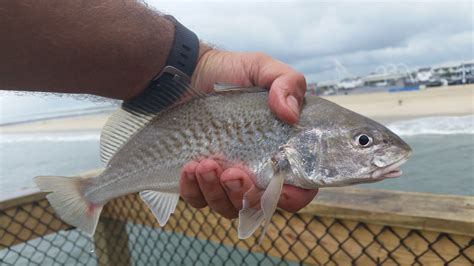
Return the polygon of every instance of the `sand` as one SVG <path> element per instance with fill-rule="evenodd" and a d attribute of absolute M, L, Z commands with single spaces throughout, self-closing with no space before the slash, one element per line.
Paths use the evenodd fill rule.
<path fill-rule="evenodd" d="M 426 89 L 418 91 L 414 91 L 391 93 L 386 92 L 366 94 L 329 96 L 325 98 L 341 105 L 349 109 L 382 122 L 388 122 L 422 117 L 435 116 L 451 116 L 470 115 L 474 114 L 474 84 L 468 85 L 443 87 Z"/>
<path fill-rule="evenodd" d="M 421 117 L 447 115 L 457 116 L 462 115 L 470 115 L 474 114 L 473 106 L 474 104 L 474 84 L 469 85 L 427 89 L 418 91 L 391 93 L 386 92 L 365 94 L 328 96 L 326 98 L 347 108 L 359 113 L 367 116 L 384 123 Z M 96 115 L 90 115 L 48 120 L 4 126 L 0 127 L 0 134 L 7 133 L 21 133 L 61 131 L 89 131 L 100 130 L 105 123 L 110 114 L 98 114 Z"/>
<path fill-rule="evenodd" d="M 69 131 L 93 131 L 100 130 L 106 122 L 111 113 L 102 113 L 100 114 L 88 115 L 46 120 L 25 123 L 3 126 L 0 127 L 0 134 L 5 133 L 15 133 L 46 132 Z"/>

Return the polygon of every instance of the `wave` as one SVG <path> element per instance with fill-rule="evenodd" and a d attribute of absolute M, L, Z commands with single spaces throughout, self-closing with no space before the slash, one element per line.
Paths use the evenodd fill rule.
<path fill-rule="evenodd" d="M 389 129 L 398 135 L 402 135 L 407 136 L 433 134 L 439 135 L 462 134 L 474 134 L 474 115 L 469 115 L 465 116 L 445 116 L 429 117 L 421 118 L 410 120 L 394 122 L 387 125 Z"/>
<path fill-rule="evenodd" d="M 77 133 L 32 133 L 10 134 L 0 134 L 0 144 L 9 143 L 14 143 L 37 142 L 69 142 L 92 141 L 99 141 L 100 137 L 100 132 L 83 132 L 79 134 Z"/>
<path fill-rule="evenodd" d="M 116 109 L 116 106 L 100 106 L 102 107 L 87 108 L 65 109 L 57 109 L 44 112 L 38 112 L 31 114 L 7 115 L 0 115 L 0 126 L 4 126 L 22 123 L 32 122 L 50 119 L 54 119 L 72 117 L 97 114 L 104 113 L 110 113 Z"/>
<path fill-rule="evenodd" d="M 410 120 L 394 122 L 387 125 L 388 128 L 398 135 L 407 136 L 433 134 L 439 135 L 460 134 L 474 134 L 474 115 L 470 115 L 466 116 L 442 116 L 421 118 Z M 43 142 L 69 142 L 92 141 L 100 141 L 100 131 L 84 131 L 82 132 L 64 132 L 56 133 L 52 132 L 36 133 L 14 133 L 0 134 L 0 144 L 7 143 Z"/>

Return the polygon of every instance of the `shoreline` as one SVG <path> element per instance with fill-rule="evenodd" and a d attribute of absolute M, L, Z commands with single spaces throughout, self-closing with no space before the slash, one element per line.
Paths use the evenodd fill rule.
<path fill-rule="evenodd" d="M 378 121 L 389 122 L 425 117 L 446 116 L 461 116 L 474 114 L 473 104 L 474 96 L 474 83 L 469 85 L 445 87 L 426 89 L 417 91 L 399 92 L 394 93 L 382 92 L 367 94 L 343 95 L 339 95 L 323 97 L 344 107 L 358 113 Z"/>
<path fill-rule="evenodd" d="M 322 97 L 346 108 L 384 124 L 400 121 L 426 117 L 445 116 L 458 116 L 473 115 L 474 83 L 469 85 L 434 88 L 417 91 L 390 93 L 386 92 L 382 92 L 362 94 L 328 96 Z M 97 131 L 101 129 L 112 112 L 106 113 L 90 114 L 50 119 L 0 126 L 0 134 L 25 133 L 62 132 L 81 131 Z"/>

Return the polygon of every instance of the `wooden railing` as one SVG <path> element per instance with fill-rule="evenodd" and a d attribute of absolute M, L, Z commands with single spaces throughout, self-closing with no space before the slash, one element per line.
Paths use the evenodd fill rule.
<path fill-rule="evenodd" d="M 156 263 L 165 258 L 182 263 L 188 261 L 205 260 L 209 263 L 216 259 L 221 263 L 236 263 L 265 262 L 266 258 L 316 265 L 327 264 L 358 264 L 362 265 L 389 264 L 411 264 L 416 263 L 434 265 L 472 265 L 474 260 L 474 197 L 454 196 L 349 188 L 322 189 L 314 201 L 295 215 L 278 209 L 262 245 L 258 245 L 256 240 L 259 233 L 246 240 L 239 240 L 236 233 L 237 223 L 222 218 L 207 208 L 196 210 L 181 201 L 166 227 L 160 228 L 151 213 L 136 195 L 128 195 L 109 202 L 104 208 L 95 238 L 95 253 L 86 255 L 102 265 L 127 265 L 136 260 Z M 13 252 L 14 245 L 33 245 L 34 239 L 41 239 L 57 232 L 74 229 L 55 216 L 43 193 L 34 193 L 0 201 L 0 262 L 11 263 L 23 259 L 27 261 L 40 264 L 45 261 L 34 261 L 34 254 L 17 251 Z M 224 246 L 227 254 L 220 257 L 205 256 L 189 250 L 199 244 L 206 246 L 205 250 L 214 247 L 216 255 L 222 251 L 219 247 Z M 166 234 L 170 241 L 150 241 L 156 235 L 159 239 L 161 234 Z M 133 250 L 141 242 L 141 251 Z M 169 252 L 171 243 L 176 253 Z M 142 226 L 131 229 L 126 226 L 133 225 Z M 34 252 L 45 252 L 40 247 Z M 44 258 L 54 260 L 54 256 Z"/>

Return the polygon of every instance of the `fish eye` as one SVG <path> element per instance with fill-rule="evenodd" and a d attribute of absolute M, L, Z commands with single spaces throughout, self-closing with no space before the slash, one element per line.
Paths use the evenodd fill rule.
<path fill-rule="evenodd" d="M 358 134 L 355 139 L 357 144 L 362 147 L 369 147 L 372 143 L 373 142 L 372 137 L 366 134 Z"/>

